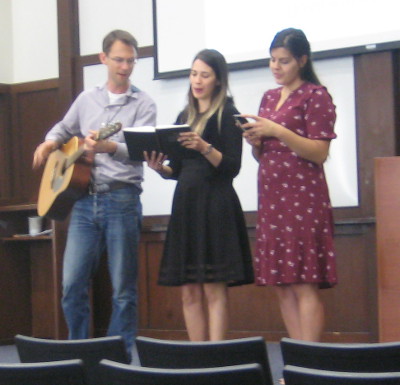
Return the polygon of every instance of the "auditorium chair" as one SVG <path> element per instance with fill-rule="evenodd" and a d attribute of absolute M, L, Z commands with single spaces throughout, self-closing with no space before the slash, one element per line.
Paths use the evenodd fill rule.
<path fill-rule="evenodd" d="M 400 372 L 370 373 L 349 372 L 314 369 L 288 365 L 284 367 L 283 374 L 285 385 L 400 385 Z"/>
<path fill-rule="evenodd" d="M 141 365 L 146 367 L 175 369 L 204 368 L 255 363 L 260 365 L 264 373 L 265 380 L 268 385 L 273 383 L 267 352 L 266 343 L 262 337 L 252 337 L 235 339 L 218 341 L 210 341 L 198 342 L 165 340 L 139 336 L 136 339 L 136 345 Z"/>
<path fill-rule="evenodd" d="M 82 360 L 89 385 L 97 385 L 99 381 L 98 369 L 98 365 L 101 359 L 107 359 L 128 364 L 129 360 L 123 339 L 119 336 L 115 336 L 76 340 L 57 340 L 45 339 L 20 335 L 15 335 L 15 342 L 20 359 L 23 363 L 58 361 L 63 360 L 78 359 Z"/>
<path fill-rule="evenodd" d="M 226 366 L 215 368 L 189 369 L 172 369 L 143 367 L 118 363 L 108 360 L 102 360 L 100 363 L 100 374 L 103 380 L 102 385 L 196 385 L 266 385 L 262 368 L 259 364 L 248 364 L 242 365 Z"/>
<path fill-rule="evenodd" d="M 3 385 L 86 385 L 85 375 L 82 360 L 66 360 L 64 361 L 33 363 L 0 363 L 0 384 Z"/>
<path fill-rule="evenodd" d="M 357 372 L 400 372 L 400 342 L 368 343 L 337 343 L 309 342 L 284 337 L 280 343 L 284 365 L 290 365 L 307 368 L 338 371 Z"/>

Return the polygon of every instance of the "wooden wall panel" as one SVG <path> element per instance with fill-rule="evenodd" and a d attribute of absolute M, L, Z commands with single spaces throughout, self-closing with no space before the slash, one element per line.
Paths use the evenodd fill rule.
<path fill-rule="evenodd" d="M 395 80 L 399 76 L 394 65 L 394 52 L 382 52 L 374 54 L 357 56 L 355 60 L 356 66 L 356 80 L 358 141 L 360 152 L 359 163 L 362 199 L 361 206 L 363 216 L 375 216 L 374 188 L 374 157 L 391 156 L 396 155 L 396 128 L 400 124 L 396 119 L 395 105 L 396 101 Z"/>
<path fill-rule="evenodd" d="M 36 310 L 32 314 L 32 335 L 44 338 L 54 338 L 55 311 L 53 294 L 57 291 L 54 285 L 52 263 L 52 256 L 51 243 L 47 241 L 43 241 L 31 242 L 28 257 L 31 270 L 31 307 Z"/>
<path fill-rule="evenodd" d="M 375 159 L 375 176 L 376 180 L 375 189 L 377 227 L 378 271 L 378 283 L 377 287 L 379 304 L 379 337 L 381 341 L 400 341 L 400 266 L 400 236 L 399 229 L 400 207 L 400 157 L 387 157 Z"/>
<path fill-rule="evenodd" d="M 2 242 L 0 246 L 0 343 L 12 344 L 14 335 L 18 333 L 30 335 L 31 331 L 31 307 L 30 292 L 31 286 L 29 256 L 29 244 L 14 244 Z"/>
<path fill-rule="evenodd" d="M 12 148 L 12 177 L 11 175 L 13 196 L 18 196 L 19 202 L 30 203 L 36 203 L 42 171 L 42 170 L 33 171 L 32 167 L 33 153 L 38 144 L 42 142 L 47 131 L 56 121 L 60 119 L 58 97 L 58 81 L 54 80 L 50 80 L 22 86 L 20 85 L 11 87 L 13 103 L 12 126 L 11 134 Z"/>
<path fill-rule="evenodd" d="M 388 51 L 354 56 L 356 120 L 357 131 L 358 175 L 360 204 L 356 207 L 339 208 L 335 210 L 335 219 L 339 220 L 348 218 L 356 220 L 360 218 L 373 218 L 375 214 L 374 194 L 373 158 L 383 156 L 392 156 L 396 154 L 396 145 L 399 141 L 397 133 L 400 126 L 399 115 L 396 111 L 395 105 L 400 102 L 397 96 L 399 79 L 399 70 L 394 64 L 394 57 L 399 53 Z"/>
<path fill-rule="evenodd" d="M 11 155 L 10 147 L 11 109 L 11 101 L 9 89 L 9 86 L 4 85 L 0 85 L 0 165 L 1 163 L 0 172 L 0 202 L 10 197 L 10 171 L 11 167 L 10 163 Z"/>
<path fill-rule="evenodd" d="M 24 236 L 28 231 L 28 216 L 36 214 L 36 205 L 31 204 L 13 205 L 0 207 L 0 223 L 4 224 L 0 229 L 0 343 L 13 343 L 13 337 L 18 333 L 44 338 L 67 338 L 66 328 L 61 313 L 61 259 L 57 244 L 63 240 L 65 232 L 64 224 L 48 220 L 44 220 L 44 229 L 53 229 L 54 236 L 46 235 L 35 237 Z"/>
<path fill-rule="evenodd" d="M 373 223 L 349 224 L 336 225 L 335 245 L 337 253 L 338 285 L 333 289 L 323 291 L 326 307 L 326 331 L 328 339 L 343 340 L 363 340 L 373 342 L 377 337 L 376 291 L 375 242 L 375 227 Z"/>
<path fill-rule="evenodd" d="M 7 85 L 0 85 L 0 161 L 2 166 L 0 170 L 0 205 L 6 205 L 20 203 L 36 203 L 42 170 L 32 171 L 32 161 L 33 153 L 37 145 L 42 142 L 47 131 L 60 117 L 60 106 L 58 100 L 58 80 L 51 79 L 24 84 Z"/>

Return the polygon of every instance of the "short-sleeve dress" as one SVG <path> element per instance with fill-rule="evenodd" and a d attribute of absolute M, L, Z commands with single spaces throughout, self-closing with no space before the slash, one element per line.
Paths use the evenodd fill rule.
<path fill-rule="evenodd" d="M 258 175 L 258 214 L 254 266 L 257 285 L 279 285 L 299 283 L 316 283 L 321 288 L 333 287 L 337 282 L 335 255 L 333 240 L 333 215 L 323 167 L 298 156 L 282 142 L 275 138 L 264 138 L 262 145 Z M 286 127 L 299 135 L 310 139 L 329 140 L 336 138 L 334 131 L 334 124 L 336 119 L 335 106 L 326 88 L 306 82 L 292 92 L 280 108 L 276 109 L 282 87 L 265 92 L 260 105 L 259 115 Z"/>
<path fill-rule="evenodd" d="M 239 172 L 241 164 L 242 142 L 242 132 L 236 126 L 232 115 L 238 113 L 231 100 L 228 100 L 222 114 L 220 131 L 218 127 L 218 118 L 217 114 L 209 119 L 202 136 L 204 140 L 211 144 L 223 154 L 221 163 L 215 169 L 200 152 L 191 150 L 182 162 L 171 161 L 170 165 L 174 172 L 173 176 L 177 181 L 162 259 L 160 267 L 158 284 L 169 286 L 179 286 L 190 283 L 202 283 L 225 282 L 230 286 L 254 283 L 252 259 L 244 216 L 239 199 L 233 187 L 233 179 Z M 184 114 L 180 113 L 177 123 L 185 123 Z"/>

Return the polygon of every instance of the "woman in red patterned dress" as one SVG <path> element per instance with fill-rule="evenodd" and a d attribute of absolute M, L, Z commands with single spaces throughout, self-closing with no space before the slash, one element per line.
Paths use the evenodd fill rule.
<path fill-rule="evenodd" d="M 336 117 L 334 104 L 326 88 L 322 86 L 314 72 L 310 56 L 310 45 L 305 35 L 301 30 L 290 28 L 277 33 L 270 47 L 270 68 L 279 87 L 266 92 L 262 99 L 258 115 L 241 115 L 253 120 L 242 127 L 247 129 L 244 136 L 252 146 L 253 155 L 259 161 L 258 183 L 259 199 L 256 248 L 254 262 L 257 285 L 273 285 L 276 290 L 284 323 L 291 338 L 315 341 L 320 339 L 324 323 L 324 307 L 320 297 L 319 288 L 333 287 L 337 282 L 333 238 L 333 217 L 323 165 L 328 156 L 331 139 L 335 139 L 334 126 Z"/>

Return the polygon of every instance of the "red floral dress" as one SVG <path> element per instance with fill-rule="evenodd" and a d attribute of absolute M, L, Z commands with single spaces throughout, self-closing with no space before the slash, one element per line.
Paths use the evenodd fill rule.
<path fill-rule="evenodd" d="M 258 210 L 257 237 L 254 264 L 257 285 L 278 285 L 298 283 L 317 283 L 322 288 L 331 287 L 337 283 L 335 256 L 333 241 L 333 216 L 323 167 L 298 156 L 282 142 L 275 138 L 264 138 L 262 145 L 258 175 Z M 306 82 L 290 94 L 282 106 L 276 111 L 277 104 L 280 98 L 281 88 L 270 90 L 264 94 L 259 111 L 259 116 L 264 117 L 284 126 L 299 135 L 310 139 L 329 140 L 336 138 L 334 131 L 334 124 L 336 119 L 335 106 L 326 88 Z"/>

